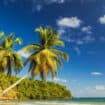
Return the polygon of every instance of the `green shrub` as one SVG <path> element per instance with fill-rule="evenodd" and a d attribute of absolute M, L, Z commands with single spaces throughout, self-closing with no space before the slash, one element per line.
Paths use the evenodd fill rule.
<path fill-rule="evenodd" d="M 71 98 L 72 96 L 71 92 L 70 91 L 66 89 L 66 87 L 52 82 L 48 82 L 36 80 L 30 79 L 26 79 L 24 80 L 14 88 L 12 89 L 15 90 L 17 93 L 17 98 L 21 100 L 26 99 L 48 99 L 63 98 Z M 19 79 L 20 78 L 14 77 L 16 76 L 9 77 L 3 74 L 0 74 L 0 85 L 3 90 L 8 87 Z"/>

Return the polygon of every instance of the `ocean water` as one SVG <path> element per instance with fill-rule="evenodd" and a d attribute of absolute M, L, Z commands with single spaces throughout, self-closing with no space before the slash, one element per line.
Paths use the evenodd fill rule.
<path fill-rule="evenodd" d="M 74 98 L 76 99 L 68 100 L 44 100 L 46 101 L 37 100 L 23 101 L 0 101 L 0 105 L 105 105 L 105 98 Z"/>

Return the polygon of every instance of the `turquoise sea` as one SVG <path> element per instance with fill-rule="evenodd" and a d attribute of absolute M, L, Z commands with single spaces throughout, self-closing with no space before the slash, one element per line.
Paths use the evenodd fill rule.
<path fill-rule="evenodd" d="M 71 100 L 72 99 L 68 100 L 70 99 L 66 100 L 47 100 L 43 101 L 39 100 L 23 101 L 0 101 L 0 105 L 105 105 L 105 98 L 77 98 L 73 99 Z"/>

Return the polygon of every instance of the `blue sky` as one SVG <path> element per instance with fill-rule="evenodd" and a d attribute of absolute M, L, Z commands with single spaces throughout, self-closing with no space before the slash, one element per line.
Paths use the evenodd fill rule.
<path fill-rule="evenodd" d="M 23 40 L 23 44 L 20 46 L 15 46 L 16 51 L 21 52 L 21 48 L 25 45 L 32 44 L 30 43 L 38 42 L 38 35 L 34 31 L 35 28 L 41 26 L 50 26 L 57 30 L 59 33 L 61 37 L 65 42 L 65 47 L 62 48 L 62 50 L 68 53 L 70 57 L 70 59 L 68 63 L 64 62 L 64 65 L 62 69 L 58 68 L 58 74 L 55 80 L 55 81 L 66 85 L 72 92 L 74 96 L 79 97 L 105 97 L 105 43 L 105 1 L 97 0 L 0 0 L 0 31 L 5 31 L 7 35 L 8 34 L 13 31 L 16 35 L 16 37 L 21 37 Z M 28 67 L 25 67 L 21 73 L 19 75 L 23 75 Z"/>

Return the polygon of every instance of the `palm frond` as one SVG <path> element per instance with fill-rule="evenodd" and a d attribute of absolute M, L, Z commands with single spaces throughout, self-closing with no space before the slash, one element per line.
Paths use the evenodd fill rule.
<path fill-rule="evenodd" d="M 2 57 L 4 58 L 0 61 L 0 66 L 1 64 L 2 68 L 6 69 L 8 64 L 8 58 L 6 57 Z"/>
<path fill-rule="evenodd" d="M 36 64 L 35 67 L 34 69 L 33 67 L 32 74 L 34 76 L 36 76 L 40 74 L 40 65 Z"/>
<path fill-rule="evenodd" d="M 54 61 L 56 61 L 57 65 L 58 63 L 61 68 L 63 64 L 62 64 L 61 60 L 57 57 L 53 57 L 52 61 L 54 58 Z"/>
<path fill-rule="evenodd" d="M 37 50 L 41 48 L 41 46 L 37 44 L 31 44 L 33 45 L 29 45 L 23 48 L 24 53 L 25 52 L 29 52 Z"/>
<path fill-rule="evenodd" d="M 56 46 L 64 46 L 64 42 L 61 40 L 55 40 L 53 44 Z"/>
<path fill-rule="evenodd" d="M 5 35 L 5 33 L 4 32 L 0 32 L 0 37 L 6 36 Z"/>
<path fill-rule="evenodd" d="M 9 40 L 13 39 L 15 35 L 13 34 L 15 33 L 10 33 L 8 37 Z"/>
<path fill-rule="evenodd" d="M 13 42 L 17 44 L 22 44 L 22 39 L 20 38 L 15 38 L 17 39 Z"/>
<path fill-rule="evenodd" d="M 59 33 L 58 35 L 57 31 L 53 30 L 52 28 L 48 27 L 42 28 L 44 27 L 38 27 L 40 28 L 36 28 L 35 31 L 38 32 L 39 35 L 41 40 L 40 41 L 40 45 L 36 44 L 27 46 L 24 48 L 22 49 L 26 52 L 30 52 L 33 51 L 31 55 L 28 58 L 26 62 L 33 61 L 31 62 L 35 62 L 35 64 L 33 64 L 31 63 L 30 65 L 32 76 L 40 75 L 42 79 L 45 79 L 47 76 L 50 71 L 52 75 L 52 78 L 54 78 L 57 72 L 57 65 L 58 63 L 61 67 L 62 65 L 62 63 L 60 58 L 62 58 L 66 60 L 68 60 L 68 55 L 62 51 L 54 49 L 54 47 L 59 46 L 64 46 L 64 42 L 60 39 Z"/>
<path fill-rule="evenodd" d="M 11 57 L 14 68 L 16 72 L 18 72 L 22 69 L 23 65 L 22 59 L 20 55 L 16 53 L 14 53 L 12 57 Z"/>
<path fill-rule="evenodd" d="M 69 56 L 64 52 L 59 50 L 54 49 L 50 50 L 57 55 L 61 57 L 67 61 L 69 60 Z"/>
<path fill-rule="evenodd" d="M 46 34 L 46 30 L 43 29 L 45 28 L 40 27 L 38 28 L 36 28 L 35 31 L 38 32 L 42 40 L 43 39 L 44 39 Z"/>

